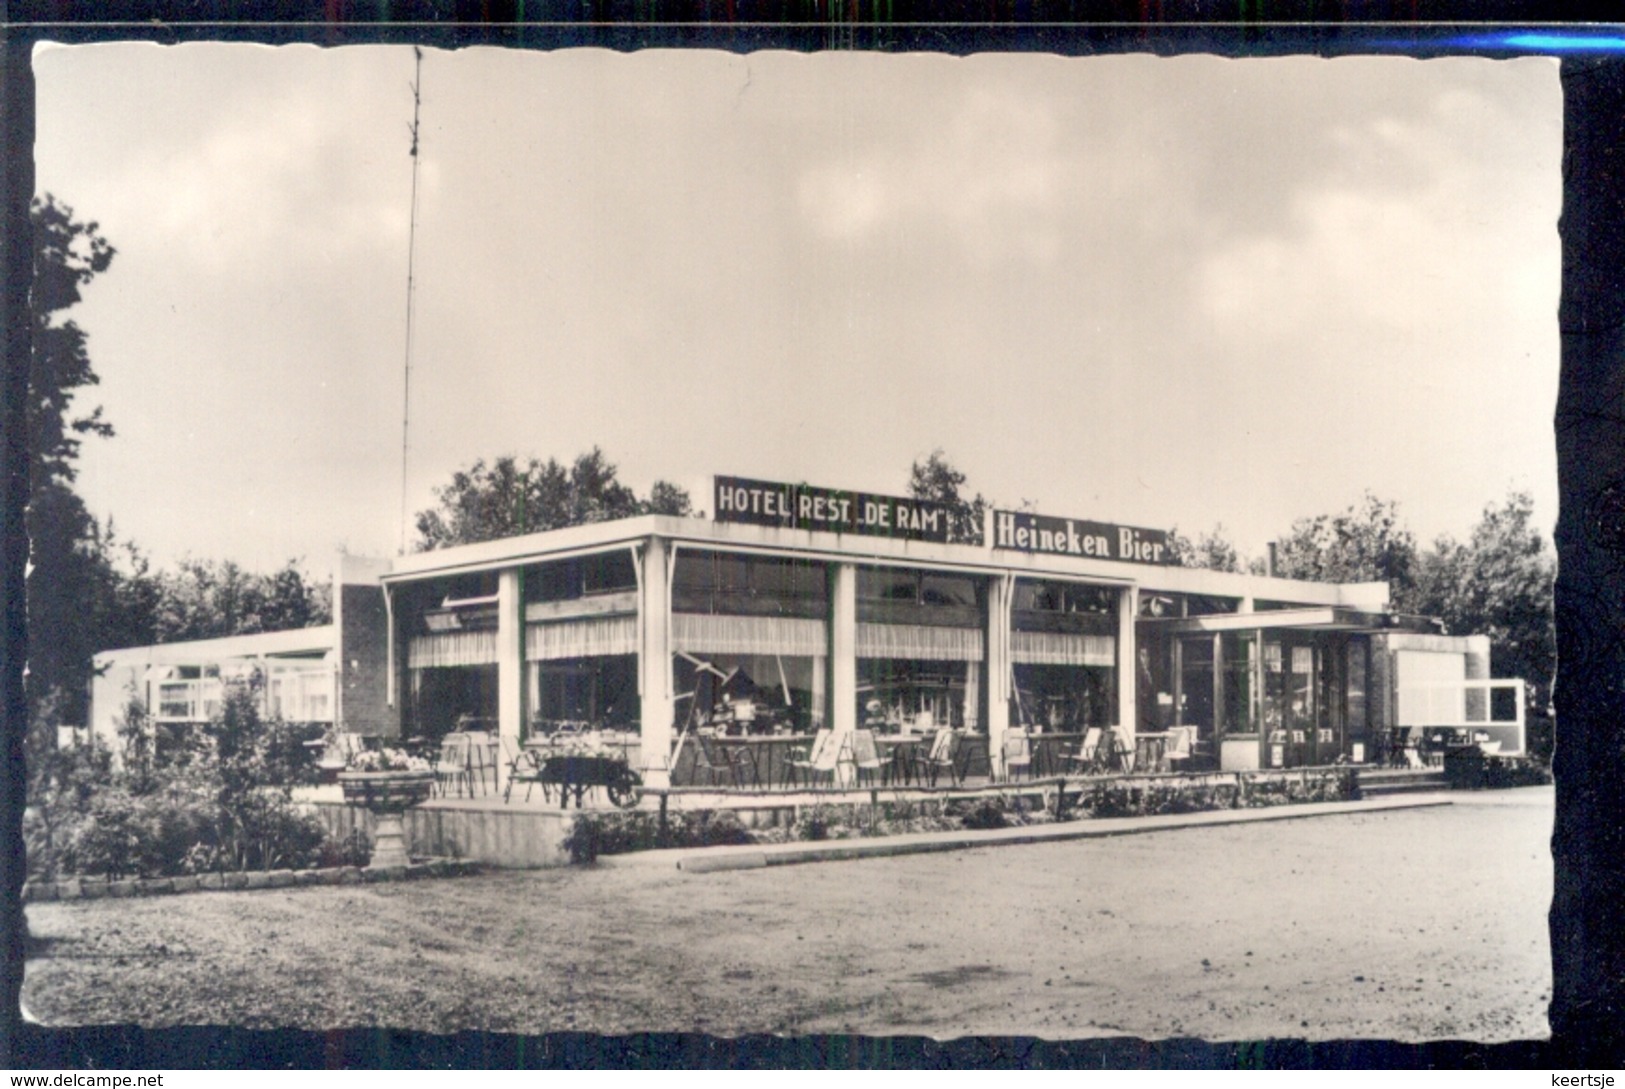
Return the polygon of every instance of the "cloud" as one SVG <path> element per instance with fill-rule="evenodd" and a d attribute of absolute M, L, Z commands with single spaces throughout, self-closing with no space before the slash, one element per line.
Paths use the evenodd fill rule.
<path fill-rule="evenodd" d="M 1026 99 L 1007 88 L 974 88 L 961 93 L 954 109 L 945 116 L 911 128 L 911 137 L 897 144 L 874 140 L 803 169 L 797 185 L 798 207 L 814 231 L 830 239 L 854 242 L 871 241 L 891 231 L 947 230 L 949 239 L 977 251 L 1003 253 L 1011 249 L 1039 258 L 1054 256 L 1054 234 L 1045 224 L 1063 210 L 1070 183 L 1080 172 L 1076 152 L 1063 141 L 1055 111 L 1043 100 Z"/>
<path fill-rule="evenodd" d="M 1505 119 L 1486 101 L 1465 91 L 1452 91 L 1413 119 L 1385 116 L 1332 133 L 1342 161 L 1291 195 L 1273 227 L 1220 239 L 1198 264 L 1196 300 L 1219 334 L 1250 342 L 1305 339 L 1314 331 L 1363 329 L 1413 334 L 1473 321 L 1531 305 L 1532 289 L 1556 296 L 1556 269 L 1551 264 L 1557 207 L 1556 188 L 1540 185 L 1541 169 L 1526 160 L 1553 150 L 1539 147 L 1497 148 Z"/>

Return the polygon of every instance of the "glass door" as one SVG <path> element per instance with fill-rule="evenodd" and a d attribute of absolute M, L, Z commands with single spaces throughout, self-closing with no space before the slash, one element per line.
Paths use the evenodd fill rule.
<path fill-rule="evenodd" d="M 1323 644 L 1317 646 L 1316 701 L 1316 727 L 1311 761 L 1317 765 L 1330 765 L 1345 753 L 1345 695 L 1347 683 L 1346 637 L 1329 636 Z"/>
<path fill-rule="evenodd" d="M 1315 681 L 1315 649 L 1312 644 L 1282 636 L 1266 636 L 1263 646 L 1264 690 L 1265 765 L 1271 767 L 1298 767 L 1313 762 L 1317 740 L 1317 691 Z"/>
<path fill-rule="evenodd" d="M 1284 714 L 1288 738 L 1288 767 L 1298 767 L 1313 763 L 1316 739 L 1318 693 L 1315 684 L 1315 651 L 1314 646 L 1289 642 L 1286 646 L 1287 657 Z"/>
<path fill-rule="evenodd" d="M 1258 679 L 1259 640 L 1256 631 L 1224 632 L 1219 641 L 1219 659 L 1217 663 L 1219 677 L 1218 708 L 1218 751 L 1221 768 L 1255 768 L 1263 763 L 1260 732 L 1261 706 Z"/>
<path fill-rule="evenodd" d="M 1216 753 L 1215 718 L 1215 635 L 1203 635 L 1181 640 L 1179 687 L 1176 721 L 1178 725 L 1196 727 L 1197 752 Z"/>

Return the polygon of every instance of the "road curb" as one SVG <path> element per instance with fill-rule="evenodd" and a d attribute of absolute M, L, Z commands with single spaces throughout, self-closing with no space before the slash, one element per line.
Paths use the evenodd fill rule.
<path fill-rule="evenodd" d="M 599 865 L 673 867 L 689 875 L 819 862 L 884 857 L 995 846 L 1022 845 L 1327 816 L 1377 813 L 1451 805 L 1453 798 L 1443 795 L 1409 796 L 1350 802 L 1314 803 L 1242 810 L 1225 810 L 1152 817 L 1094 819 L 982 831 L 964 831 L 736 847 L 688 848 L 635 853 L 599 859 Z"/>
<path fill-rule="evenodd" d="M 768 864 L 766 855 L 759 851 L 722 856 L 698 855 L 678 859 L 677 867 L 685 872 L 698 873 L 765 868 Z"/>

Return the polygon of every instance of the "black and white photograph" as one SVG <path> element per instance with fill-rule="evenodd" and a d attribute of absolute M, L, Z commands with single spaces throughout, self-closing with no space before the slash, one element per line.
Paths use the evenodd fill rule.
<path fill-rule="evenodd" d="M 36 46 L 34 362 L 29 393 L 28 752 L 25 1017 L 42 1025 L 467 1032 L 1254 1041 L 1526 1042 L 1550 1035 L 1557 449 L 1564 92 L 1552 57 L 887 54 L 131 42 Z"/>

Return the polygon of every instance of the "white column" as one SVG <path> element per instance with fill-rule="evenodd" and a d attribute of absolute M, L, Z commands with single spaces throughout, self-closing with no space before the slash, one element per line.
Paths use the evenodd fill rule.
<path fill-rule="evenodd" d="M 828 721 L 828 706 L 827 689 L 829 681 L 828 654 L 821 654 L 812 657 L 811 699 L 810 714 L 815 727 L 822 728 Z"/>
<path fill-rule="evenodd" d="M 1132 744 L 1138 729 L 1137 700 L 1138 678 L 1138 664 L 1135 623 L 1138 612 L 1138 587 L 1132 586 L 1123 589 L 1119 598 L 1118 658 L 1118 724 L 1127 735 L 1127 743 Z"/>
<path fill-rule="evenodd" d="M 669 765 L 673 736 L 672 652 L 668 570 L 669 544 L 662 538 L 650 537 L 642 557 L 639 607 L 642 639 L 638 662 L 641 720 L 642 773 L 650 786 L 669 786 Z"/>
<path fill-rule="evenodd" d="M 1010 645 L 1011 613 L 1011 583 L 1003 577 L 995 577 L 989 582 L 985 640 L 986 647 L 987 729 L 991 773 L 996 780 L 1003 777 L 1003 740 L 1009 725 L 1009 710 L 1011 675 Z"/>
<path fill-rule="evenodd" d="M 508 568 L 499 572 L 498 597 L 497 660 L 498 672 L 498 728 L 502 751 L 517 751 L 524 714 L 524 624 L 522 592 L 522 571 L 517 568 Z M 506 764 L 498 758 L 499 779 L 507 777 Z M 499 782 L 499 787 L 505 787 L 505 782 Z"/>
<path fill-rule="evenodd" d="M 826 722 L 838 738 L 853 732 L 857 726 L 856 607 L 856 568 L 850 563 L 834 564 L 831 589 L 830 656 L 830 693 L 831 707 Z"/>

